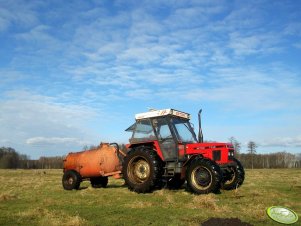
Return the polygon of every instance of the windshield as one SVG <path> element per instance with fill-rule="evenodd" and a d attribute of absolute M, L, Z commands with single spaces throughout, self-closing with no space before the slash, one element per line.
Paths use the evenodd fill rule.
<path fill-rule="evenodd" d="M 197 143 L 196 137 L 194 132 L 188 120 L 177 118 L 172 118 L 172 123 L 174 126 L 176 130 L 177 136 L 179 140 L 179 142 L 188 143 Z"/>

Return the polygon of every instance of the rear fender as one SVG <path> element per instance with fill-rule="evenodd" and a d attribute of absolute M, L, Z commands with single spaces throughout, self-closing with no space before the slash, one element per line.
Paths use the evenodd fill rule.
<path fill-rule="evenodd" d="M 148 142 L 138 143 L 127 145 L 127 148 L 131 149 L 139 146 L 148 146 L 154 149 L 157 153 L 160 158 L 160 159 L 164 161 L 164 158 L 158 142 L 159 141 L 152 141 Z"/>

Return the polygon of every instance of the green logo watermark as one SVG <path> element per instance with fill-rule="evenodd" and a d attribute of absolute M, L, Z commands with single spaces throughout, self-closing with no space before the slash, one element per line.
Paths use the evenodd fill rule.
<path fill-rule="evenodd" d="M 267 209 L 267 215 L 273 220 L 279 223 L 286 224 L 292 224 L 297 222 L 298 220 L 298 215 L 292 210 L 288 208 L 279 206 L 272 206 Z"/>

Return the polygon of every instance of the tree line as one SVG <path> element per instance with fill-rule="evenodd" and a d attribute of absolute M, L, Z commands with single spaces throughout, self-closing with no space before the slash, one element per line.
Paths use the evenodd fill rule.
<path fill-rule="evenodd" d="M 237 141 L 233 136 L 228 140 L 233 144 L 235 151 L 235 157 L 240 160 L 244 167 L 252 169 L 253 168 L 301 168 L 301 153 L 297 154 L 293 154 L 286 152 L 281 152 L 266 154 L 256 154 L 257 145 L 254 141 L 250 141 L 247 146 L 247 153 L 241 153 L 241 143 Z M 62 169 L 65 156 L 45 157 L 41 157 L 36 160 L 32 160 L 26 155 L 18 153 L 16 150 L 10 147 L 0 147 L 0 169 L 15 169 L 19 168 L 24 169 Z M 82 150 L 87 150 L 96 148 L 96 146 L 91 146 L 89 147 L 85 146 Z M 125 149 L 125 144 L 119 145 L 122 150 Z"/>
<path fill-rule="evenodd" d="M 240 154 L 238 158 L 241 162 L 245 168 L 249 168 L 250 169 L 254 168 L 258 169 L 267 168 L 267 169 L 274 168 L 301 168 L 301 154 L 296 155 L 286 152 L 276 152 L 278 153 L 264 154 L 249 154 L 251 153 L 244 154 Z"/>
<path fill-rule="evenodd" d="M 18 169 L 16 168 L 25 169 L 59 169 L 63 168 L 63 162 L 64 156 L 48 157 L 41 157 L 37 160 L 32 160 L 26 155 L 18 153 L 16 150 L 10 147 L 1 147 L 0 150 L 0 169 Z"/>
<path fill-rule="evenodd" d="M 258 146 L 254 141 L 249 141 L 247 145 L 247 153 L 241 153 L 241 143 L 237 141 L 234 137 L 230 137 L 232 138 L 229 138 L 230 143 L 232 143 L 235 150 L 235 157 L 240 160 L 244 167 L 253 169 L 256 168 L 258 169 L 263 168 L 301 168 L 301 153 L 297 154 L 293 154 L 283 151 L 284 152 L 279 152 L 267 154 L 257 154 L 256 150 Z"/>

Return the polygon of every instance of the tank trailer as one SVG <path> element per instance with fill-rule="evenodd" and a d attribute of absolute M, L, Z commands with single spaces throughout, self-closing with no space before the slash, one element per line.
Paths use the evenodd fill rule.
<path fill-rule="evenodd" d="M 139 193 L 146 193 L 165 186 L 172 189 L 179 189 L 186 181 L 187 185 L 187 189 L 196 194 L 216 193 L 221 189 L 229 190 L 237 188 L 243 184 L 245 175 L 243 166 L 234 156 L 234 148 L 231 143 L 209 142 L 204 142 L 201 124 L 201 109 L 198 114 L 199 124 L 198 136 L 197 137 L 190 122 L 190 114 L 172 109 L 164 109 L 162 110 L 153 110 L 135 115 L 135 123 L 125 130 L 132 133 L 132 135 L 126 147 L 126 151 L 120 150 L 118 144 L 114 143 L 101 143 L 97 148 L 85 151 L 74 153 L 69 153 L 64 160 L 62 184 L 65 190 L 79 189 L 80 183 L 84 180 L 90 180 L 92 187 L 97 188 L 106 187 L 108 183 L 108 177 L 123 178 L 128 188 L 132 191 Z"/>

